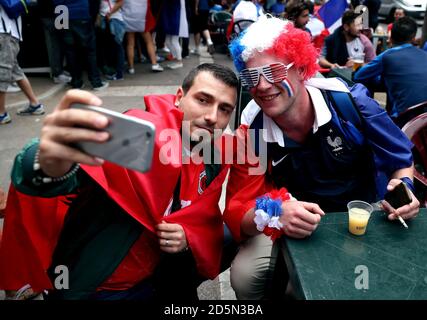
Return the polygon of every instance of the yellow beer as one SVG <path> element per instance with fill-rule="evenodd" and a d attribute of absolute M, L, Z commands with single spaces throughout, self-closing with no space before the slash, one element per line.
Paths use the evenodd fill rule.
<path fill-rule="evenodd" d="M 353 60 L 353 71 L 355 71 L 362 66 L 363 66 L 364 62 L 365 61 L 361 60 L 355 59 L 357 60 Z"/>
<path fill-rule="evenodd" d="M 370 217 L 370 215 L 369 211 L 359 208 L 353 208 L 349 210 L 349 232 L 355 235 L 361 235 L 365 234 L 367 225 Z"/>

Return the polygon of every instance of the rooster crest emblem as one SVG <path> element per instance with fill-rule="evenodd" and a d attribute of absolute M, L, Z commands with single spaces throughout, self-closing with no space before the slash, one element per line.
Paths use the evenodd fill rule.
<path fill-rule="evenodd" d="M 338 151 L 342 150 L 342 146 L 341 148 L 342 143 L 342 139 L 339 137 L 335 137 L 333 141 L 329 135 L 327 138 L 327 140 L 328 144 L 335 149 L 331 150 L 334 152 L 338 152 Z"/>

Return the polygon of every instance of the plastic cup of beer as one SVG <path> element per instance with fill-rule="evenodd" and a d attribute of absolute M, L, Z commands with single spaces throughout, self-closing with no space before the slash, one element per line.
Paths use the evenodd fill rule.
<path fill-rule="evenodd" d="M 349 219 L 349 232 L 355 235 L 364 235 L 369 221 L 370 216 L 373 211 L 372 205 L 363 201 L 358 200 L 354 200 L 347 204 Z"/>
<path fill-rule="evenodd" d="M 361 54 L 357 54 L 350 58 L 353 60 L 353 71 L 354 71 L 358 70 L 362 65 L 363 67 L 364 62 L 364 58 L 365 54 L 363 53 L 359 53 Z"/>
<path fill-rule="evenodd" d="M 363 59 L 353 59 L 353 71 L 357 71 L 362 65 L 363 67 L 364 61 Z"/>

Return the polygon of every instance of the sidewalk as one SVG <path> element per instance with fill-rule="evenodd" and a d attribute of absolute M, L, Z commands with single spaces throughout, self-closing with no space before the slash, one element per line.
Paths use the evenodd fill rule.
<path fill-rule="evenodd" d="M 109 88 L 103 91 L 95 92 L 91 90 L 91 86 L 84 74 L 83 78 L 85 82 L 83 90 L 87 90 L 97 95 L 103 96 L 112 93 L 116 96 L 123 86 L 128 89 L 145 87 L 154 90 L 153 94 L 161 93 L 160 89 L 171 87 L 175 89 L 180 85 L 185 75 L 194 67 L 199 64 L 215 62 L 221 64 L 226 65 L 233 69 L 233 64 L 230 58 L 223 54 L 215 54 L 213 57 L 207 52 L 206 47 L 201 46 L 201 56 L 191 55 L 183 60 L 184 67 L 173 70 L 167 68 L 168 60 L 160 63 L 165 69 L 163 72 L 152 72 L 150 63 L 146 62 L 140 63 L 135 62 L 135 74 L 132 75 L 125 72 L 123 81 L 110 81 L 102 79 L 109 82 Z M 71 88 L 66 84 L 56 84 L 49 78 L 47 74 L 26 74 L 36 95 L 39 100 L 45 100 L 63 90 L 64 91 Z M 22 91 L 15 93 L 7 93 L 6 100 L 6 104 L 7 108 L 16 108 L 28 104 L 27 99 Z"/>
<path fill-rule="evenodd" d="M 35 94 L 39 100 L 43 100 L 48 98 L 63 89 L 67 85 L 63 84 L 57 84 L 53 83 L 53 80 L 48 77 L 47 74 L 39 74 L 41 75 L 28 76 L 28 78 Z M 6 106 L 10 111 L 10 108 L 17 108 L 28 104 L 28 100 L 22 91 L 14 93 L 7 93 L 6 98 Z"/>

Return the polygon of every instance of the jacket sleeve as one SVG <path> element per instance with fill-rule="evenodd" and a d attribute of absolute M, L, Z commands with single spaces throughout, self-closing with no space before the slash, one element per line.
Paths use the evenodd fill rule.
<path fill-rule="evenodd" d="M 354 81 L 359 82 L 363 82 L 372 80 L 377 81 L 379 81 L 383 72 L 383 62 L 382 58 L 384 53 L 381 54 L 358 70 L 354 75 Z"/>
<path fill-rule="evenodd" d="M 373 60 L 376 56 L 376 54 L 373 46 L 371 41 L 365 35 L 361 34 L 360 37 L 362 42 L 364 46 L 365 58 L 365 62 L 369 62 Z"/>
<path fill-rule="evenodd" d="M 245 143 L 246 129 L 240 127 L 236 132 L 237 149 L 237 154 L 231 167 L 227 186 L 226 199 L 226 205 L 224 213 L 224 219 L 234 238 L 238 243 L 246 238 L 241 232 L 241 223 L 243 218 L 247 211 L 255 206 L 255 199 L 268 191 L 265 182 L 265 171 L 260 167 L 260 163 L 257 158 L 252 154 L 248 144 Z M 239 161 L 241 156 L 244 161 Z M 242 155 L 243 151 L 246 154 Z"/>
<path fill-rule="evenodd" d="M 361 112 L 364 119 L 364 134 L 370 145 L 373 151 L 376 169 L 383 172 L 388 176 L 399 169 L 410 167 L 413 162 L 411 150 L 413 146 L 407 137 L 393 121 L 386 112 L 375 100 L 369 97 L 367 88 L 361 84 L 356 84 L 351 88 L 351 92 Z"/>
<path fill-rule="evenodd" d="M 28 195 L 49 198 L 73 193 L 78 187 L 80 183 L 79 175 L 77 174 L 61 182 L 57 182 L 39 185 L 35 185 L 32 180 L 36 175 L 33 169 L 33 165 L 35 156 L 39 143 L 39 139 L 33 139 L 28 143 L 26 144 L 16 157 L 13 166 L 11 176 L 12 183 L 17 190 Z"/>

